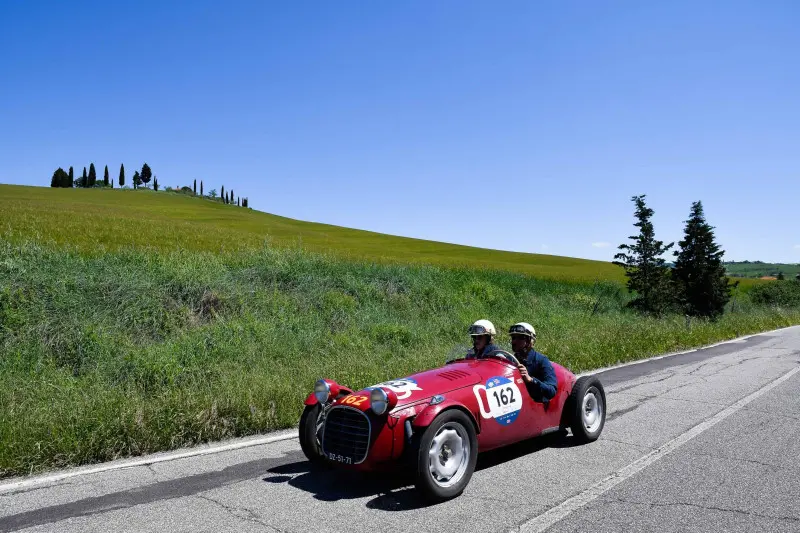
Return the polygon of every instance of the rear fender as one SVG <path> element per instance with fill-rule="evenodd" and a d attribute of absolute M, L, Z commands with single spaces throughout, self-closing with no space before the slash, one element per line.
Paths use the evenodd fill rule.
<path fill-rule="evenodd" d="M 476 434 L 480 434 L 480 426 L 473 413 L 461 403 L 453 400 L 448 400 L 436 405 L 430 405 L 422 410 L 412 421 L 412 427 L 415 429 L 424 428 L 430 425 L 439 414 L 450 409 L 457 409 L 465 413 L 473 423 Z"/>
<path fill-rule="evenodd" d="M 307 406 L 316 405 L 318 402 L 314 393 L 312 391 L 307 397 L 303 403 Z M 337 396 L 337 399 L 342 397 L 353 393 L 353 391 L 347 387 L 339 385 L 339 392 Z"/>

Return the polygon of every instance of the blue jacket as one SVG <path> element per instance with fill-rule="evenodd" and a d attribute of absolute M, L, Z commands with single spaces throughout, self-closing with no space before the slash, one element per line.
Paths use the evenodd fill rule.
<path fill-rule="evenodd" d="M 521 361 L 526 367 L 533 381 L 526 385 L 529 393 L 535 401 L 540 402 L 548 401 L 554 397 L 557 391 L 557 378 L 553 366 L 546 356 L 532 349 L 528 353 L 527 357 L 525 361 Z"/>

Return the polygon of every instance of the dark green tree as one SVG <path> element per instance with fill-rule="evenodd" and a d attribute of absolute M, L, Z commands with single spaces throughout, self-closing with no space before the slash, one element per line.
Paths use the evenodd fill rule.
<path fill-rule="evenodd" d="M 230 204 L 231 203 L 235 203 L 235 195 L 233 190 L 231 188 L 229 195 Z"/>
<path fill-rule="evenodd" d="M 225 190 L 223 185 L 221 188 L 220 197 L 223 202 L 225 202 Z"/>
<path fill-rule="evenodd" d="M 65 187 L 73 188 L 74 186 L 74 173 L 73 168 L 71 165 L 69 168 L 68 176 L 68 180 L 66 184 L 65 183 Z"/>
<path fill-rule="evenodd" d="M 109 186 L 109 176 L 108 167 L 106 164 L 104 172 L 104 186 Z"/>
<path fill-rule="evenodd" d="M 135 171 L 133 177 L 132 182 L 133 180 L 134 189 L 136 189 L 141 185 L 142 181 L 140 175 L 138 171 Z"/>
<path fill-rule="evenodd" d="M 676 289 L 675 293 L 686 314 L 715 319 L 722 315 L 731 295 L 730 279 L 726 277 L 725 268 L 722 262 L 723 251 L 715 241 L 713 227 L 709 225 L 705 218 L 701 201 L 696 201 L 692 205 L 689 219 L 685 221 L 684 238 L 679 243 L 679 250 L 674 253 L 676 259 L 672 273 L 672 278 Z"/>
<path fill-rule="evenodd" d="M 125 173 L 124 164 L 121 164 L 118 181 L 119 186 L 122 187 L 125 185 Z"/>
<path fill-rule="evenodd" d="M 237 198 L 237 207 L 240 207 L 241 205 L 241 198 L 239 198 L 241 197 Z"/>
<path fill-rule="evenodd" d="M 197 183 L 195 178 L 193 181 L 193 194 L 196 195 L 197 193 Z"/>
<path fill-rule="evenodd" d="M 94 187 L 96 183 L 96 171 L 93 163 L 90 163 L 89 173 L 88 178 L 88 187 Z"/>
<path fill-rule="evenodd" d="M 88 187 L 88 177 L 86 167 L 84 167 L 82 176 L 81 181 L 81 187 Z"/>
<path fill-rule="evenodd" d="M 777 280 L 785 280 L 785 277 L 782 271 L 779 271 L 778 275 L 777 276 Z"/>
<path fill-rule="evenodd" d="M 661 256 L 675 244 L 664 245 L 662 241 L 656 240 L 652 222 L 653 210 L 645 205 L 645 195 L 633 196 L 632 200 L 636 206 L 635 215 L 637 222 L 633 225 L 639 228 L 639 235 L 629 237 L 634 244 L 621 244 L 618 249 L 626 251 L 615 254 L 613 263 L 625 269 L 628 291 L 636 295 L 627 305 L 644 313 L 659 316 L 670 310 L 674 303 L 669 280 L 669 270 L 665 261 Z"/>
<path fill-rule="evenodd" d="M 203 195 L 203 182 L 201 179 L 200 188 L 200 194 L 202 198 Z"/>
<path fill-rule="evenodd" d="M 64 170 L 60 167 L 54 171 L 54 174 L 52 175 L 51 182 L 51 186 L 52 188 L 56 188 L 61 186 L 60 182 L 61 178 L 61 173 Z"/>
<path fill-rule="evenodd" d="M 147 184 L 151 181 L 152 177 L 152 171 L 147 163 L 144 163 L 142 169 L 140 173 L 140 178 L 143 183 L 147 186 Z"/>
<path fill-rule="evenodd" d="M 153 178 L 153 187 L 155 191 L 158 191 L 158 183 L 157 178 L 155 175 Z"/>

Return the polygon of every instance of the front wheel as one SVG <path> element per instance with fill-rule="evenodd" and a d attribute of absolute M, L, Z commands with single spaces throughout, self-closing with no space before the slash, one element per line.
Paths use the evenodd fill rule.
<path fill-rule="evenodd" d="M 466 487 L 474 471 L 478 453 L 476 433 L 473 424 L 467 415 L 455 408 L 441 413 L 425 430 L 417 444 L 416 487 L 428 501 L 439 502 L 458 496 Z"/>
<path fill-rule="evenodd" d="M 594 376 L 584 376 L 577 380 L 565 405 L 566 414 L 569 419 L 569 426 L 572 431 L 573 437 L 582 443 L 594 442 L 600 435 L 604 426 L 606 415 L 606 398 L 603 386 L 598 378 Z"/>
<path fill-rule="evenodd" d="M 299 439 L 302 451 L 311 463 L 319 465 L 325 464 L 326 460 L 321 447 L 321 436 L 324 419 L 322 415 L 322 406 L 318 403 L 312 405 L 306 406 L 301 416 L 299 426 Z"/>

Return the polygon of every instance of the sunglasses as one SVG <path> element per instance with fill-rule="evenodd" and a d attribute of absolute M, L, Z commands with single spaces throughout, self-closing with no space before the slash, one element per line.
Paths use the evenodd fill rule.
<path fill-rule="evenodd" d="M 513 325 L 509 330 L 509 334 L 521 334 L 523 335 L 532 336 L 531 332 L 527 330 L 524 326 L 518 325 Z"/>

